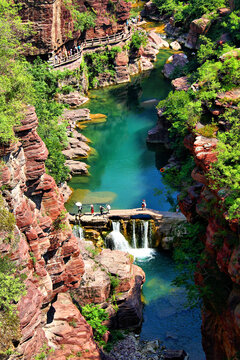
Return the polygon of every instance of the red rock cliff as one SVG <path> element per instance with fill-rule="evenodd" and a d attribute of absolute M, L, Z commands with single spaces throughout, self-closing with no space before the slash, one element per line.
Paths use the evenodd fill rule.
<path fill-rule="evenodd" d="M 33 107 L 28 107 L 26 116 L 21 125 L 14 129 L 19 141 L 13 145 L 0 148 L 0 153 L 5 164 L 1 170 L 0 185 L 3 189 L 2 194 L 8 208 L 15 215 L 16 223 L 15 237 L 19 240 L 15 248 L 11 247 L 11 244 L 0 241 L 0 254 L 11 254 L 11 258 L 24 268 L 23 270 L 27 276 L 26 283 L 27 294 L 19 301 L 18 306 L 22 337 L 16 351 L 26 360 L 32 359 L 40 350 L 45 343 L 54 349 L 58 359 L 63 359 L 78 352 L 82 352 L 82 359 L 100 359 L 100 353 L 93 339 L 92 329 L 86 322 L 71 300 L 68 294 L 63 294 L 69 289 L 78 287 L 84 271 L 84 266 L 76 238 L 73 235 L 66 217 L 63 198 L 57 187 L 53 178 L 45 173 L 45 162 L 48 152 L 44 144 L 36 131 L 38 121 Z M 77 323 L 75 327 L 68 325 L 72 319 Z"/>
<path fill-rule="evenodd" d="M 48 54 L 60 48 L 65 44 L 69 48 L 73 46 L 74 41 L 77 41 L 82 34 L 78 31 L 74 31 L 74 20 L 71 11 L 72 4 L 80 13 L 90 11 L 96 15 L 96 24 L 95 28 L 88 29 L 84 35 L 88 39 L 113 34 L 122 29 L 126 20 L 129 16 L 131 5 L 123 0 L 98 0 L 86 0 L 88 1 L 78 0 L 67 2 L 63 0 L 23 0 L 21 2 L 22 6 L 20 14 L 24 21 L 28 21 L 32 22 L 34 34 L 30 40 L 34 47 L 28 51 L 30 55 Z"/>
<path fill-rule="evenodd" d="M 218 191 L 210 191 L 208 184 L 207 174 L 210 164 L 216 160 L 216 148 L 217 140 L 191 134 L 185 138 L 185 145 L 191 152 L 194 155 L 196 166 L 192 173 L 192 177 L 197 183 L 188 190 L 188 194 L 180 203 L 181 211 L 185 214 L 189 221 L 193 222 L 197 219 L 206 223 L 206 232 L 203 239 L 205 245 L 204 254 L 204 259 L 198 266 L 198 271 L 195 277 L 195 281 L 201 288 L 205 287 L 211 291 L 211 296 L 204 297 L 204 305 L 202 313 L 202 327 L 203 345 L 207 360 L 213 360 L 234 359 L 240 348 L 240 273 L 239 257 L 240 255 L 239 236 L 239 225 L 237 221 L 233 222 L 229 222 L 224 218 L 224 214 L 221 208 L 221 198 Z"/>

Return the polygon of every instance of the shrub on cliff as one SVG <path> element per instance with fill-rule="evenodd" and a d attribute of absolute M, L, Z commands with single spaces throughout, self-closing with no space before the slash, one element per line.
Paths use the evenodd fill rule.
<path fill-rule="evenodd" d="M 20 300 L 21 296 L 25 295 L 25 286 L 23 282 L 23 276 L 16 267 L 14 263 L 8 259 L 8 257 L 0 257 L 0 356 L 4 354 L 9 354 L 14 347 L 13 346 L 12 341 L 16 341 L 20 339 L 21 336 L 19 326 L 19 321 L 17 311 L 16 303 Z"/>
<path fill-rule="evenodd" d="M 202 16 L 202 15 L 210 13 L 219 8 L 227 5 L 225 0 L 193 0 L 190 2 L 184 2 L 180 0 L 152 0 L 157 7 L 161 15 L 166 15 L 170 16 L 172 15 L 177 23 L 181 23 L 188 27 L 191 21 Z"/>
<path fill-rule="evenodd" d="M 94 334 L 94 338 L 98 343 L 101 346 L 106 344 L 103 340 L 103 336 L 106 332 L 108 328 L 104 325 L 102 325 L 103 321 L 107 320 L 109 316 L 105 309 L 100 308 L 100 305 L 88 304 L 84 306 L 83 305 L 81 312 L 84 317 L 89 324 L 93 329 Z"/>
<path fill-rule="evenodd" d="M 15 139 L 14 135 L 13 126 L 17 124 L 24 116 L 24 104 L 31 102 L 33 90 L 31 84 L 31 77 L 26 70 L 26 63 L 21 56 L 24 48 L 19 39 L 27 35 L 28 31 L 28 26 L 23 24 L 17 14 L 17 6 L 6 0 L 2 0 L 0 4 L 0 88 L 0 142 L 5 144 Z"/>
<path fill-rule="evenodd" d="M 29 65 L 28 69 L 33 78 L 33 85 L 35 89 L 36 95 L 34 99 L 34 103 L 39 122 L 38 132 L 48 149 L 49 155 L 46 161 L 46 168 L 48 173 L 53 176 L 57 184 L 67 179 L 69 172 L 68 168 L 65 167 L 65 158 L 61 151 L 66 147 L 68 141 L 67 139 L 66 128 L 67 124 L 63 121 L 59 123 L 59 119 L 63 112 L 64 106 L 58 103 L 54 100 L 54 96 L 57 90 L 58 82 L 58 74 L 50 70 L 48 64 L 38 59 L 33 64 Z"/>
<path fill-rule="evenodd" d="M 133 33 L 131 40 L 130 46 L 135 52 L 135 50 L 139 50 L 141 46 L 145 46 L 147 43 L 147 37 L 145 33 L 141 31 L 137 30 Z"/>
<path fill-rule="evenodd" d="M 113 78 L 115 75 L 115 69 L 114 60 L 117 53 L 121 52 L 121 47 L 117 46 L 113 46 L 111 50 L 107 50 L 103 52 L 98 52 L 86 54 L 84 57 L 84 61 L 86 62 L 88 70 L 89 82 L 90 87 L 94 87 L 98 82 L 98 76 L 101 74 L 110 74 Z"/>
<path fill-rule="evenodd" d="M 224 207 L 227 212 L 226 217 L 233 220 L 235 218 L 240 219 L 240 163 L 239 165 L 240 153 L 240 105 L 235 109 L 230 109 L 226 111 L 223 118 L 222 118 L 229 127 L 228 131 L 218 133 L 218 139 L 219 141 L 217 147 L 218 157 L 217 161 L 211 167 L 209 174 L 211 180 L 211 187 L 214 189 L 222 189 L 224 202 L 223 201 Z"/>
<path fill-rule="evenodd" d="M 79 30 L 82 32 L 90 28 L 94 28 L 96 23 L 96 15 L 90 11 L 82 12 L 77 11 L 79 10 L 74 9 L 70 10 L 74 20 L 74 28 L 75 30 Z"/>

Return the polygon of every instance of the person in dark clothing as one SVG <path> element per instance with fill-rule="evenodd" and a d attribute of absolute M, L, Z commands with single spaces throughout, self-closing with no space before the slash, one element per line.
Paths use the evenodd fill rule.
<path fill-rule="evenodd" d="M 104 209 L 102 205 L 101 204 L 99 208 L 100 210 L 100 214 L 103 215 L 103 211 Z"/>

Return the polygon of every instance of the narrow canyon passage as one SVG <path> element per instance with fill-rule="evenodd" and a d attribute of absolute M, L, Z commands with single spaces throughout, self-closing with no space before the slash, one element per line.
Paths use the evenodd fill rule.
<path fill-rule="evenodd" d="M 171 88 L 170 82 L 163 77 L 162 71 L 163 65 L 172 52 L 164 50 L 159 53 L 158 60 L 150 74 L 146 73 L 134 77 L 131 83 L 90 91 L 90 101 L 87 105 L 92 113 L 102 113 L 107 115 L 107 122 L 89 124 L 81 132 L 92 141 L 91 146 L 95 149 L 86 161 L 90 166 L 90 177 L 74 176 L 68 184 L 75 190 L 67 205 L 67 209 L 71 212 L 75 212 L 74 203 L 80 200 L 83 204 L 83 211 L 89 211 L 89 205 L 93 203 L 98 211 L 100 204 L 110 203 L 113 208 L 133 208 L 140 207 L 142 199 L 146 200 L 148 207 L 159 210 L 169 210 L 171 206 L 166 200 L 165 187 L 162 183 L 162 179 L 159 170 L 162 166 L 166 165 L 171 153 L 164 145 L 152 146 L 152 150 L 146 143 L 147 132 L 156 125 L 157 120 L 156 107 L 158 101 L 166 97 Z M 155 189 L 163 191 L 157 197 L 155 194 Z"/>

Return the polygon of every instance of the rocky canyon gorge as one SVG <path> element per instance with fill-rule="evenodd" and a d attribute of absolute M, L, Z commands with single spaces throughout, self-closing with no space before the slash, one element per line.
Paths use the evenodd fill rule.
<path fill-rule="evenodd" d="M 112 228 L 115 220 L 120 221 L 120 229 L 130 243 L 136 240 L 135 225 L 138 230 L 137 240 L 146 252 L 148 244 L 144 242 L 144 220 L 150 223 L 149 238 L 156 247 L 169 251 L 181 246 L 181 239 L 174 234 L 173 227 L 188 221 L 193 227 L 201 224 L 203 230 L 197 235 L 200 247 L 193 278 L 200 296 L 202 321 L 202 344 L 207 360 L 238 360 L 240 347 L 239 204 L 239 105 L 240 95 L 239 40 L 240 8 L 237 2 L 220 0 L 218 5 L 202 0 L 199 17 L 193 4 L 175 2 L 172 10 L 166 9 L 164 1 L 148 1 L 142 12 L 144 26 L 149 19 L 165 25 L 165 33 L 159 34 L 150 28 L 144 30 L 135 22 L 139 14 L 131 15 L 131 2 L 120 0 L 83 1 L 47 0 L 14 0 L 23 25 L 29 22 L 33 32 L 20 33 L 15 22 L 11 26 L 27 47 L 15 47 L 29 62 L 25 65 L 30 81 L 36 83 L 31 100 L 23 101 L 20 116 L 18 112 L 23 82 L 6 81 L 6 73 L 18 75 L 22 72 L 17 67 L 19 59 L 12 53 L 5 59 L 6 40 L 4 30 L 0 38 L 3 50 L 0 54 L 0 78 L 3 90 L 0 94 L 0 110 L 2 118 L 0 126 L 0 263 L 0 274 L 9 279 L 8 290 L 10 295 L 13 276 L 21 280 L 18 285 L 23 295 L 9 300 L 14 310 L 6 315 L 4 304 L 9 295 L 0 293 L 0 359 L 56 359 L 111 360 L 119 355 L 107 355 L 103 346 L 111 338 L 111 330 L 138 329 L 142 325 L 143 299 L 141 293 L 145 278 L 145 272 L 135 263 L 131 253 L 107 249 L 103 241 Z M 126 102 L 131 115 L 136 104 L 136 114 L 159 102 L 158 96 L 140 100 L 125 94 L 137 92 L 142 93 L 150 84 L 139 85 L 133 76 L 147 70 L 152 72 L 159 52 L 169 51 L 162 72 L 162 83 L 168 90 L 157 107 L 158 124 L 146 134 L 148 146 L 164 143 L 171 154 L 166 161 L 162 151 L 155 159 L 157 172 L 162 172 L 165 183 L 172 182 L 172 193 L 181 190 L 173 207 L 176 212 L 173 217 L 168 214 L 170 225 L 159 216 L 158 221 L 138 208 L 132 217 L 111 216 L 82 220 L 81 224 L 85 229 L 85 239 L 74 231 L 71 225 L 81 218 L 69 215 L 64 205 L 68 199 L 66 182 L 73 176 L 84 176 L 85 184 L 92 175 L 89 163 L 92 157 L 97 165 L 101 160 L 90 139 L 79 132 L 89 124 L 103 124 L 108 121 L 106 114 L 90 114 L 91 103 L 88 109 L 78 108 L 91 99 L 103 109 L 107 101 L 97 93 L 88 95 L 89 89 L 134 82 L 120 92 L 120 103 L 114 103 L 114 87 L 108 104 L 116 111 L 115 132 L 127 139 L 127 129 L 117 120 L 125 117 L 131 127 L 131 120 L 123 109 Z M 117 34 L 126 34 L 130 37 L 112 44 L 98 45 L 82 52 L 77 61 L 57 69 L 44 62 L 89 40 L 108 38 Z M 102 323 L 107 329 L 100 339 L 96 340 L 96 330 L 83 316 L 84 308 L 93 304 L 106 313 L 106 319 Z M 161 352 L 156 350 L 160 346 L 152 343 L 152 355 L 141 353 L 137 359 L 185 359 L 186 351 Z M 52 171 L 61 155 L 69 169 L 56 182 Z M 107 130 L 103 130 L 101 136 L 96 135 L 101 147 L 106 141 L 114 154 L 114 148 Z M 14 266 L 14 273 L 4 269 L 5 260 Z M 54 121 L 54 131 L 60 136 L 52 138 L 48 130 Z M 12 138 L 6 140 L 3 135 L 10 130 L 6 124 L 11 124 Z M 141 187 L 141 176 L 137 173 L 134 188 Z M 147 122 L 151 112 L 146 112 L 136 126 L 143 120 Z M 105 189 L 104 195 L 115 197 L 114 192 Z M 92 194 L 88 188 L 82 188 L 82 194 Z M 131 335 L 129 340 L 132 345 L 138 338 Z M 16 112 L 16 121 L 9 122 Z M 126 164 L 131 158 L 123 155 Z M 97 178 L 94 189 L 101 183 Z M 54 154 L 54 143 L 59 153 Z M 191 253 L 185 262 L 191 262 Z M 36 71 L 29 67 L 39 66 Z M 99 171 L 104 172 L 105 163 Z M 177 213 L 178 208 L 184 216 Z"/>

